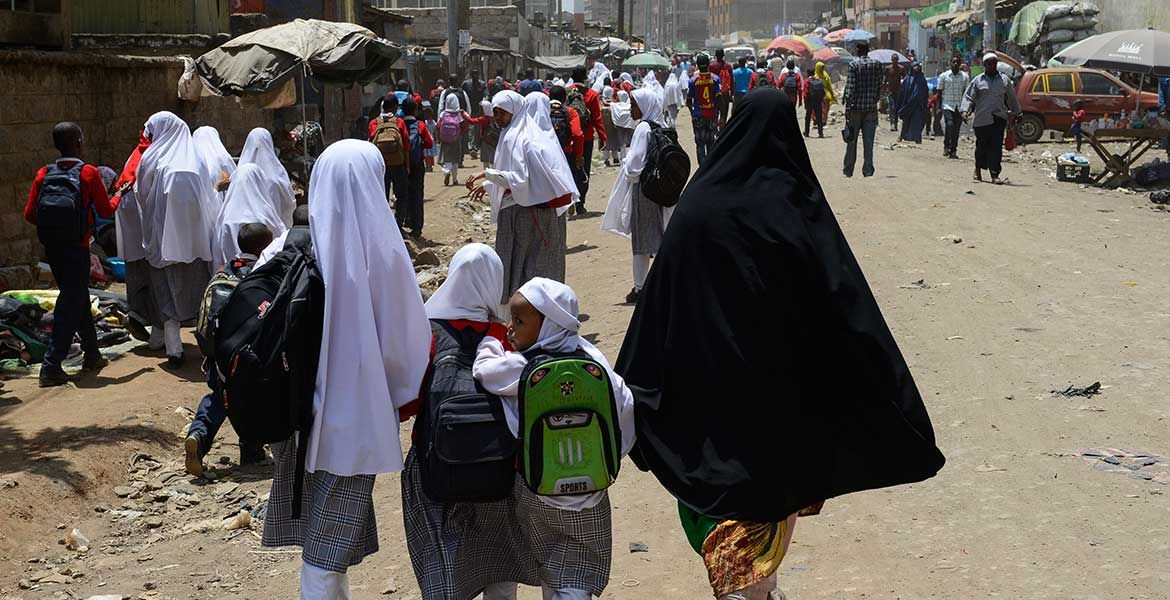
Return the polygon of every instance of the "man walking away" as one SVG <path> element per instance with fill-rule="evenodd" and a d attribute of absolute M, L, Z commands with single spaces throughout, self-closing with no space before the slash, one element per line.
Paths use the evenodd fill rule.
<path fill-rule="evenodd" d="M 462 84 L 462 90 L 468 102 L 468 106 L 464 111 L 469 113 L 471 117 L 478 117 L 482 115 L 482 110 L 481 103 L 485 96 L 487 87 L 485 82 L 480 79 L 480 73 L 478 69 L 471 69 L 468 79 L 464 80 Z M 468 136 L 469 140 L 468 148 L 470 151 L 478 153 L 480 143 L 478 127 Z"/>
<path fill-rule="evenodd" d="M 410 151 L 408 134 L 404 120 L 396 116 L 400 109 L 397 98 L 393 95 L 383 100 L 382 112 L 377 120 L 370 122 L 370 140 L 381 152 L 385 165 L 384 181 L 387 192 L 392 192 L 396 202 L 402 203 L 408 196 L 407 161 Z"/>
<path fill-rule="evenodd" d="M 39 382 L 42 387 L 58 386 L 68 382 L 68 377 L 60 365 L 67 355 L 75 333 L 79 336 L 84 354 L 83 371 L 98 371 L 109 362 L 101 356 L 89 301 L 90 256 L 89 247 L 94 211 L 103 218 L 112 218 L 117 205 L 109 200 L 105 185 L 97 168 L 82 161 L 84 147 L 82 129 L 71 121 L 56 124 L 52 131 L 53 143 L 61 158 L 37 171 L 24 211 L 25 220 L 36 226 L 39 239 L 59 290 L 59 296 L 54 309 L 52 339 L 41 368 Z"/>
<path fill-rule="evenodd" d="M 815 121 L 820 139 L 824 137 L 825 102 L 827 82 L 822 79 L 823 75 L 819 72 L 815 72 L 806 79 L 803 91 L 803 99 L 805 107 L 804 132 L 805 137 L 810 137 L 810 121 Z"/>
<path fill-rule="evenodd" d="M 709 57 L 701 53 L 696 59 L 699 72 L 690 82 L 687 102 L 692 111 L 692 123 L 697 149 L 697 160 L 701 165 L 714 144 L 719 125 L 720 85 L 720 78 L 709 71 L 710 65 Z"/>
<path fill-rule="evenodd" d="M 579 192 L 579 199 L 576 205 L 576 214 L 584 216 L 588 212 L 585 205 L 591 174 L 592 155 L 595 148 L 606 144 L 607 138 L 602 113 L 600 94 L 587 85 L 587 72 L 584 66 L 577 66 L 572 73 L 573 85 L 567 89 L 567 97 L 564 103 L 575 110 L 580 115 L 584 138 L 583 155 L 583 177 L 578 186 Z"/>
<path fill-rule="evenodd" d="M 550 119 L 559 143 L 564 151 L 574 181 L 580 194 L 583 187 L 587 188 L 587 177 L 584 167 L 585 163 L 583 122 L 578 111 L 567 103 L 568 94 L 564 86 L 553 86 L 550 90 Z M 577 215 L 585 214 L 583 204 L 578 200 L 577 205 Z"/>
<path fill-rule="evenodd" d="M 857 154 L 857 141 L 860 134 L 864 139 L 864 153 L 863 176 L 868 177 L 873 176 L 875 169 L 873 161 L 874 140 L 879 119 L 878 114 L 878 105 L 882 89 L 883 69 L 880 63 L 868 57 L 869 47 L 868 43 L 859 43 L 856 52 L 858 58 L 849 67 L 847 82 L 843 97 L 846 110 L 846 129 L 845 134 L 847 146 L 843 172 L 846 177 L 853 177 Z"/>
<path fill-rule="evenodd" d="M 729 114 L 729 105 L 731 93 L 732 68 L 724 61 L 724 52 L 722 48 L 715 50 L 715 60 L 708 63 L 708 70 L 720 83 L 717 99 L 718 109 L 719 115 L 717 125 L 720 130 L 725 124 Z"/>
<path fill-rule="evenodd" d="M 543 92 L 543 84 L 538 80 L 536 78 L 534 70 L 528 69 L 524 74 L 524 79 L 520 82 L 518 91 L 522 96 L 526 96 L 531 93 L 536 92 Z"/>
<path fill-rule="evenodd" d="M 957 152 L 958 139 L 962 123 L 962 114 L 961 109 L 965 93 L 970 83 L 970 75 L 961 69 L 962 61 L 960 57 L 956 56 L 951 59 L 950 69 L 939 76 L 937 90 L 941 97 L 941 105 L 945 125 L 944 142 L 944 156 L 951 159 L 958 159 Z"/>
<path fill-rule="evenodd" d="M 803 88 L 801 76 L 795 66 L 795 61 L 790 59 L 787 63 L 785 71 L 782 74 L 777 86 L 787 95 L 794 105 L 798 106 L 802 103 L 801 93 Z"/>
<path fill-rule="evenodd" d="M 891 131 L 898 131 L 898 108 L 903 80 L 907 74 L 906 69 L 900 64 L 898 55 L 896 54 L 891 56 L 892 65 L 886 69 L 885 76 L 885 85 L 887 92 L 889 117 L 891 125 Z"/>
<path fill-rule="evenodd" d="M 734 86 L 733 101 L 737 107 L 739 103 L 751 88 L 755 78 L 754 72 L 747 66 L 747 58 L 741 57 L 738 62 L 738 67 L 732 72 Z"/>
<path fill-rule="evenodd" d="M 1020 109 L 1014 88 L 1009 79 L 997 71 L 998 59 L 994 53 L 988 53 L 983 57 L 984 73 L 973 79 L 966 92 L 963 103 L 963 111 L 969 117 L 973 116 L 972 123 L 976 137 L 974 180 L 982 181 L 981 170 L 986 169 L 990 172 L 992 183 L 1001 184 L 1002 159 L 1005 129 Z"/>

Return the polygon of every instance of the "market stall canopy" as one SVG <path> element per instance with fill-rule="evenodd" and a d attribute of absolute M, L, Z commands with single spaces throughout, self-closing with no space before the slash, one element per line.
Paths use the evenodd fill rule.
<path fill-rule="evenodd" d="M 608 55 L 612 55 L 623 57 L 629 53 L 631 49 L 630 45 L 624 40 L 614 37 L 600 37 L 596 38 L 578 38 L 572 41 L 570 46 L 573 51 L 582 53 L 593 58 L 599 58 Z"/>
<path fill-rule="evenodd" d="M 670 61 L 664 57 L 658 54 L 650 52 L 644 52 L 632 56 L 623 61 L 622 67 L 626 68 L 670 69 L 671 65 Z"/>
<path fill-rule="evenodd" d="M 906 56 L 894 50 L 888 49 L 880 49 L 869 52 L 868 57 L 873 60 L 886 64 L 892 64 L 894 56 L 897 56 L 899 61 L 903 64 L 908 64 L 913 63 Z"/>
<path fill-rule="evenodd" d="M 1170 77 L 1170 33 L 1150 29 L 1113 31 L 1088 38 L 1058 53 L 1054 58 L 1067 66 L 1081 66 L 1100 69 L 1136 73 L 1161 77 Z"/>
<path fill-rule="evenodd" d="M 843 37 L 843 41 L 848 42 L 866 42 L 877 37 L 875 35 L 867 31 L 860 29 L 854 29 Z"/>
<path fill-rule="evenodd" d="M 935 15 L 922 20 L 920 24 L 922 28 L 932 29 L 944 25 L 961 16 L 965 17 L 970 15 L 969 11 L 958 11 L 956 12 L 951 12 Z"/>
<path fill-rule="evenodd" d="M 196 59 L 196 69 L 206 85 L 214 91 L 226 95 L 265 93 L 276 87 L 303 66 L 311 77 L 323 82 L 336 84 L 369 83 L 386 73 L 403 51 L 400 46 L 376 36 L 373 32 L 356 24 L 298 19 L 287 23 L 255 31 L 236 38 Z"/>
<path fill-rule="evenodd" d="M 845 42 L 844 37 L 854 30 L 847 28 L 842 29 L 838 29 L 823 36 L 825 40 L 831 43 L 838 43 Z"/>
<path fill-rule="evenodd" d="M 566 55 L 564 56 L 537 56 L 532 58 L 531 61 L 548 69 L 556 71 L 570 71 L 575 68 L 580 66 L 582 67 L 586 66 L 586 55 Z"/>
<path fill-rule="evenodd" d="M 816 51 L 825 47 L 823 45 L 809 40 L 802 36 L 790 35 L 778 36 L 767 46 L 766 50 L 771 51 L 776 50 L 780 50 L 787 53 L 799 55 L 805 57 L 810 56 Z"/>

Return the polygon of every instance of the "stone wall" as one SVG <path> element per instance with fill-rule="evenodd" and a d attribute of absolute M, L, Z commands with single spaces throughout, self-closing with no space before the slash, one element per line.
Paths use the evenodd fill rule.
<path fill-rule="evenodd" d="M 0 162 L 4 167 L 0 172 L 0 267 L 33 264 L 41 252 L 33 227 L 25 223 L 22 213 L 35 171 L 58 156 L 51 141 L 51 129 L 55 123 L 68 120 L 78 122 L 84 131 L 87 163 L 120 169 L 138 141 L 138 133 L 151 113 L 164 110 L 175 112 L 193 127 L 215 125 L 229 151 L 237 155 L 250 128 L 272 124 L 270 111 L 242 107 L 232 98 L 204 97 L 198 104 L 177 99 L 177 81 L 183 69 L 179 60 L 172 57 L 123 57 L 60 52 L 0 51 Z"/>
<path fill-rule="evenodd" d="M 472 7 L 470 11 L 471 33 L 476 40 L 483 41 L 509 49 L 511 39 L 518 37 L 520 15 L 517 6 L 504 6 L 502 7 Z M 447 39 L 446 8 L 399 8 L 394 11 L 403 15 L 410 16 L 413 20 L 409 29 L 411 43 L 429 43 L 435 41 L 443 41 Z"/>

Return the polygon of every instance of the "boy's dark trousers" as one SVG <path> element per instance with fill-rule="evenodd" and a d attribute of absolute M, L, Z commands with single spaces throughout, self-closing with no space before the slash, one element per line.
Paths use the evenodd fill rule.
<path fill-rule="evenodd" d="M 79 244 L 75 246 L 45 248 L 46 257 L 59 290 L 59 294 L 54 311 L 51 345 L 43 360 L 42 367 L 59 367 L 67 356 L 75 333 L 80 337 L 82 351 L 88 357 L 99 357 L 100 353 L 96 331 L 89 303 L 90 252 Z"/>
<path fill-rule="evenodd" d="M 813 120 L 818 128 L 819 137 L 823 137 L 824 121 L 824 116 L 823 109 L 824 99 L 810 98 L 805 104 L 806 111 L 805 118 L 805 136 L 808 137 L 810 133 L 810 125 Z"/>
<path fill-rule="evenodd" d="M 385 186 L 388 193 L 392 191 L 396 201 L 400 203 L 404 201 L 407 197 L 408 182 L 406 169 L 405 165 L 397 166 L 393 166 L 387 165 L 385 173 Z"/>
<path fill-rule="evenodd" d="M 407 191 L 398 204 L 395 211 L 396 219 L 401 229 L 406 227 L 416 234 L 421 233 L 424 225 L 424 196 L 425 160 L 420 160 L 411 165 L 410 173 L 407 177 Z"/>
<path fill-rule="evenodd" d="M 203 397 L 197 409 L 195 417 L 188 430 L 188 435 L 196 435 L 199 440 L 199 451 L 200 457 L 205 456 L 210 450 L 217 434 L 227 416 L 222 394 L 222 385 L 215 371 L 215 366 L 211 365 L 207 373 L 207 382 L 209 389 L 209 393 Z M 241 461 L 243 464 L 247 458 L 263 457 L 262 445 L 252 444 L 241 439 L 239 444 Z"/>

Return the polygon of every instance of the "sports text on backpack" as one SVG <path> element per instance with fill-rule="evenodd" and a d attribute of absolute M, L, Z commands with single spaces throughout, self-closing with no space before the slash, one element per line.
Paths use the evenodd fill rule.
<path fill-rule="evenodd" d="M 586 103 L 585 94 L 579 87 L 575 85 L 568 90 L 566 106 L 570 107 L 578 113 L 582 129 L 586 129 L 591 120 L 591 114 Z"/>
<path fill-rule="evenodd" d="M 82 237 L 87 229 L 87 215 L 83 208 L 83 202 L 81 194 L 81 173 L 85 163 L 79 162 L 70 168 L 64 169 L 53 163 L 46 166 L 46 171 L 36 203 L 36 222 L 38 238 L 45 247 L 76 246 L 83 242 Z"/>
<path fill-rule="evenodd" d="M 250 264 L 237 259 L 229 263 L 219 272 L 214 275 L 205 289 L 199 312 L 195 330 L 195 337 L 200 349 L 205 357 L 212 357 L 214 353 L 211 326 L 215 317 L 222 309 L 241 280 L 251 272 L 252 268 Z"/>
<path fill-rule="evenodd" d="M 612 384 L 606 369 L 583 351 L 565 354 L 548 354 L 537 351 L 529 356 L 519 384 L 521 472 L 529 488 L 538 495 L 552 496 L 580 494 L 606 489 L 616 479 L 620 467 L 622 438 Z"/>
<path fill-rule="evenodd" d="M 443 112 L 438 124 L 439 128 L 439 136 L 441 144 L 452 144 L 459 143 L 461 135 L 462 116 L 458 113 Z"/>
<path fill-rule="evenodd" d="M 512 491 L 515 475 L 515 456 L 519 444 L 509 429 L 500 399 L 487 393 L 473 378 L 472 371 L 477 346 L 484 336 L 469 328 L 457 330 L 446 321 L 433 320 L 431 324 L 434 343 L 434 359 L 429 378 L 423 385 L 427 391 L 416 425 L 418 456 L 423 489 L 427 496 L 438 502 L 493 502 L 508 496 Z"/>
<path fill-rule="evenodd" d="M 571 140 L 571 127 L 570 116 L 567 108 L 560 103 L 552 104 L 550 111 L 550 118 L 555 133 L 562 148 L 568 145 Z"/>
<path fill-rule="evenodd" d="M 424 154 L 423 141 L 421 137 L 421 124 L 417 119 L 409 121 L 407 128 L 409 136 L 410 148 L 410 164 L 412 167 L 420 164 L 424 161 Z"/>
<path fill-rule="evenodd" d="M 405 146 L 401 131 L 397 128 L 397 117 L 389 116 L 380 119 L 375 130 L 373 141 L 380 151 L 387 166 L 403 166 L 406 160 L 405 151 Z"/>
<path fill-rule="evenodd" d="M 651 128 L 651 134 L 645 166 L 639 178 L 641 193 L 655 203 L 665 207 L 675 206 L 690 177 L 690 161 L 688 155 L 678 142 L 676 130 L 663 127 L 655 123 L 648 123 Z"/>
<path fill-rule="evenodd" d="M 222 382 L 223 400 L 233 427 L 242 438 L 259 443 L 272 443 L 290 440 L 297 433 L 297 473 L 293 488 L 292 513 L 294 519 L 300 517 L 304 467 L 312 418 L 312 410 L 324 315 L 324 283 L 311 251 L 307 228 L 294 228 L 290 230 L 283 250 L 239 282 L 220 312 L 213 318 L 210 337 L 214 342 L 213 361 Z"/>
<path fill-rule="evenodd" d="M 818 77 L 811 77 L 808 81 L 808 90 L 807 94 L 810 101 L 815 104 L 823 101 L 825 94 L 825 86 L 823 81 Z"/>

